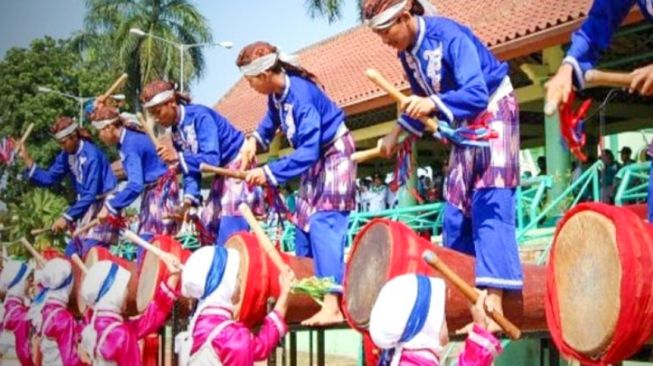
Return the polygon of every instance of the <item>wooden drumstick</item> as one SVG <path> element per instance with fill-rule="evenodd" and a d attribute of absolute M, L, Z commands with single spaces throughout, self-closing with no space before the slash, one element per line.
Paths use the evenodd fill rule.
<path fill-rule="evenodd" d="M 283 260 L 278 252 L 256 219 L 249 207 L 245 203 L 241 203 L 238 208 L 241 213 L 258 239 L 259 244 L 275 265 L 281 272 L 288 270 L 292 270 Z"/>
<path fill-rule="evenodd" d="M 601 86 L 619 88 L 626 88 L 630 87 L 633 77 L 631 73 L 604 71 L 593 69 L 587 71 L 584 76 L 586 84 L 589 86 Z M 551 116 L 558 110 L 558 106 L 562 103 L 563 96 L 561 93 L 557 93 L 551 100 L 547 100 L 544 109 L 545 114 Z"/>
<path fill-rule="evenodd" d="M 408 98 L 407 96 L 402 93 L 393 85 L 382 76 L 378 70 L 374 69 L 367 69 L 365 73 L 368 78 L 378 86 L 382 89 L 386 91 L 395 101 L 401 103 Z M 430 130 L 434 132 L 437 131 L 438 126 L 437 121 L 432 118 L 424 117 L 419 120 Z"/>
<path fill-rule="evenodd" d="M 152 141 L 157 149 L 159 145 L 159 144 L 158 140 L 155 133 L 154 134 L 153 126 L 151 123 L 151 119 L 148 114 L 146 118 L 141 112 L 137 113 L 137 117 L 141 124 L 144 130 L 148 136 Z"/>
<path fill-rule="evenodd" d="M 20 241 L 35 259 L 38 263 L 40 267 L 42 267 L 46 264 L 46 260 L 45 259 L 32 245 L 25 237 L 23 237 L 19 239 Z"/>
<path fill-rule="evenodd" d="M 36 236 L 45 232 L 47 232 L 51 230 L 50 228 L 41 228 L 39 229 L 35 229 L 31 230 L 30 234 L 33 236 Z"/>
<path fill-rule="evenodd" d="M 621 88 L 629 88 L 633 79 L 633 75 L 629 73 L 618 72 L 604 71 L 594 69 L 592 70 L 588 70 L 585 74 L 585 79 L 587 84 L 595 86 L 601 86 Z"/>
<path fill-rule="evenodd" d="M 34 123 L 30 123 L 27 127 L 21 138 L 16 146 L 14 150 L 17 151 L 19 146 L 24 146 L 25 143 L 29 137 L 34 127 Z"/>
<path fill-rule="evenodd" d="M 121 87 L 122 87 L 128 78 L 128 74 L 127 73 L 123 73 L 109 88 L 106 92 L 97 98 L 98 102 L 103 102 L 107 99 L 116 91 Z"/>
<path fill-rule="evenodd" d="M 151 252 L 162 260 L 167 260 L 170 253 L 166 252 L 152 244 L 143 239 L 136 233 L 130 230 L 122 228 L 121 231 L 121 235 L 130 241 L 142 247 L 142 248 Z M 180 269 L 183 269 L 183 266 L 180 262 L 179 265 Z"/>
<path fill-rule="evenodd" d="M 74 236 L 78 236 L 88 231 L 99 224 L 100 223 L 99 219 L 96 218 L 91 221 L 83 226 L 75 230 L 72 235 Z"/>
<path fill-rule="evenodd" d="M 76 265 L 78 266 L 78 267 L 84 274 L 85 276 L 88 272 L 88 270 L 84 263 L 81 259 L 78 254 L 74 253 L 71 257 L 72 262 Z"/>
<path fill-rule="evenodd" d="M 475 289 L 467 283 L 444 263 L 433 251 L 425 250 L 422 256 L 426 263 L 438 271 L 448 280 L 453 283 L 456 288 L 471 302 L 476 303 L 479 296 Z M 494 309 L 484 304 L 485 311 L 488 313 L 489 317 L 495 321 L 511 338 L 515 340 L 521 338 L 521 330 L 501 314 Z"/>
<path fill-rule="evenodd" d="M 215 166 L 203 163 L 200 163 L 200 171 L 207 173 L 212 173 L 223 176 L 236 179 L 245 180 L 247 174 L 243 171 L 233 170 Z"/>

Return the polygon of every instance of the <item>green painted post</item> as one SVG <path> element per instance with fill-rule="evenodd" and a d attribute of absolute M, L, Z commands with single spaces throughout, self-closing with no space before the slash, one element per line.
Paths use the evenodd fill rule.
<path fill-rule="evenodd" d="M 398 207 L 401 208 L 415 206 L 417 201 L 411 191 L 416 192 L 417 190 L 417 146 L 415 142 L 413 142 L 412 152 L 411 157 L 412 161 L 412 165 L 414 168 L 413 172 L 409 178 L 407 184 L 399 189 L 397 193 L 398 195 Z"/>
<path fill-rule="evenodd" d="M 547 175 L 552 176 L 553 182 L 548 195 L 548 202 L 550 203 L 556 198 L 560 196 L 569 184 L 571 168 L 570 165 L 570 155 L 568 151 L 561 143 L 560 122 L 558 113 L 551 116 L 545 115 L 545 152 L 547 167 Z M 560 213 L 560 210 L 556 208 L 554 214 Z"/>

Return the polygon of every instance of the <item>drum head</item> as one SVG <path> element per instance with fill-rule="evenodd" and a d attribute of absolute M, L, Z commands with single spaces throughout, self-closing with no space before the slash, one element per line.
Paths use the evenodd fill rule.
<path fill-rule="evenodd" d="M 356 238 L 355 248 L 347 264 L 345 283 L 345 302 L 346 306 L 344 310 L 355 325 L 363 329 L 368 327 L 371 310 L 382 287 L 386 282 L 392 254 L 392 242 L 391 227 L 382 222 L 368 226 L 364 232 Z"/>
<path fill-rule="evenodd" d="M 612 341 L 620 311 L 621 304 L 620 297 L 622 271 L 617 243 L 615 224 L 608 217 L 593 211 L 581 211 L 569 219 L 559 231 L 554 248 L 554 270 L 563 341 L 575 350 L 589 356 L 598 356 Z"/>
<path fill-rule="evenodd" d="M 138 311 L 140 313 L 144 312 L 148 305 L 154 297 L 157 288 L 163 265 L 157 256 L 148 251 L 147 250 L 143 258 L 138 281 L 137 300 L 136 298 Z M 156 241 L 154 244 L 158 247 L 158 243 Z"/>
<path fill-rule="evenodd" d="M 246 292 L 248 281 L 249 262 L 250 260 L 246 244 L 239 235 L 234 235 L 226 242 L 225 246 L 238 251 L 240 255 L 240 259 L 238 276 L 238 280 L 240 288 L 240 295 L 238 300 L 234 307 L 234 319 L 240 319 L 240 312 L 243 301 L 246 297 Z"/>

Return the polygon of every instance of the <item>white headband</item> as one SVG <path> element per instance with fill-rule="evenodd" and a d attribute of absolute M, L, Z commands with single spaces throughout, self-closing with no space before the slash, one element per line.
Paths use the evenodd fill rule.
<path fill-rule="evenodd" d="M 103 129 L 113 123 L 119 120 L 117 117 L 112 119 L 108 119 L 97 121 L 93 121 L 92 124 L 94 128 L 98 130 L 98 131 Z"/>
<path fill-rule="evenodd" d="M 147 102 L 143 104 L 144 109 L 145 108 L 150 108 L 158 105 L 168 101 L 169 100 L 174 97 L 175 93 L 175 91 L 171 89 L 172 90 L 167 90 L 157 94 L 153 97 Z"/>
<path fill-rule="evenodd" d="M 64 139 L 70 135 L 78 129 L 78 125 L 74 122 L 73 124 L 54 134 L 55 139 L 60 140 L 60 141 Z"/>
<path fill-rule="evenodd" d="M 276 53 L 272 53 L 258 58 L 250 62 L 249 64 L 241 66 L 239 69 L 244 76 L 256 76 L 266 71 L 275 65 L 278 60 L 292 65 L 298 67 L 300 66 L 297 56 L 292 54 L 288 54 L 281 52 Z"/>
<path fill-rule="evenodd" d="M 381 12 L 370 19 L 366 20 L 366 25 L 375 30 L 379 30 L 387 28 L 391 26 L 399 15 L 405 10 L 410 0 L 404 0 Z M 434 5 L 428 0 L 414 0 L 421 4 L 424 10 L 424 16 L 436 16 L 438 13 Z"/>

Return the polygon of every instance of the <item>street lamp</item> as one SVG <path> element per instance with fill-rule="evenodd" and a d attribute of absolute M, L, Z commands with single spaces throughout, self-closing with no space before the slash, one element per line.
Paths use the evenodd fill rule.
<path fill-rule="evenodd" d="M 214 46 L 218 46 L 227 49 L 231 49 L 233 46 L 233 42 L 229 41 L 223 41 L 215 43 L 205 43 L 187 44 L 183 44 L 175 42 L 169 40 L 144 31 L 138 28 L 131 28 L 129 32 L 137 36 L 142 37 L 147 35 L 154 39 L 170 44 L 177 48 L 179 50 L 180 58 L 180 91 L 184 93 L 184 55 L 186 50 L 197 47 Z"/>
<path fill-rule="evenodd" d="M 79 105 L 79 119 L 80 127 L 83 123 L 84 105 L 87 101 L 95 99 L 95 97 L 82 97 L 69 94 L 54 90 L 50 88 L 42 86 L 37 87 L 38 92 L 45 93 L 50 93 L 73 99 L 77 101 Z"/>

